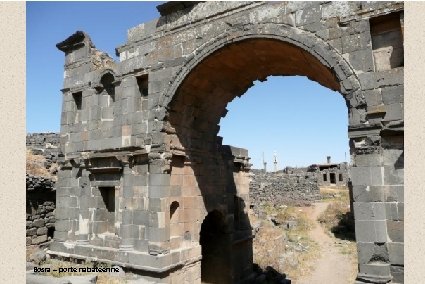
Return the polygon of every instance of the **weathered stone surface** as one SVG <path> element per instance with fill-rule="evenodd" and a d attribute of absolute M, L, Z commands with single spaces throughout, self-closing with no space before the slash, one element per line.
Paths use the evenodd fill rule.
<path fill-rule="evenodd" d="M 57 228 L 53 251 L 75 253 L 76 248 L 60 246 L 64 240 L 71 244 L 83 237 L 89 239 L 89 249 L 77 249 L 85 257 L 93 256 L 120 262 L 145 272 L 155 269 L 165 272 L 175 265 L 193 278 L 184 278 L 187 283 L 198 283 L 205 277 L 223 277 L 241 282 L 252 271 L 243 271 L 242 267 L 251 267 L 249 258 L 243 266 L 238 258 L 231 262 L 224 262 L 231 272 L 205 274 L 201 269 L 201 252 L 199 244 L 205 216 L 216 216 L 218 222 L 229 230 L 228 235 L 249 237 L 250 227 L 245 208 L 249 205 L 249 158 L 246 152 L 222 145 L 222 139 L 216 136 L 220 120 L 226 113 L 226 105 L 237 96 L 242 96 L 255 80 L 263 80 L 272 75 L 302 75 L 340 93 L 347 100 L 352 166 L 341 182 L 352 184 L 360 264 L 358 280 L 375 283 L 402 278 L 403 270 L 400 259 L 400 246 L 403 242 L 403 188 L 404 166 L 402 133 L 404 125 L 403 98 L 404 69 L 400 54 L 403 38 L 395 35 L 403 6 L 400 2 L 375 3 L 309 2 L 206 2 L 186 4 L 178 2 L 161 4 L 161 18 L 128 30 L 128 42 L 117 48 L 118 63 L 96 48 L 86 33 L 78 32 L 60 44 L 59 48 L 66 51 L 60 143 L 63 154 L 57 187 L 58 202 L 56 212 Z M 287 175 L 287 197 L 296 192 L 307 198 L 317 195 L 317 183 L 300 188 L 311 180 L 303 175 Z M 315 176 L 319 183 L 340 177 L 330 170 Z M 390 31 L 388 39 L 379 24 L 389 20 Z M 233 256 L 232 248 L 221 247 L 227 256 Z M 180 279 L 173 274 L 163 280 L 170 282 Z M 369 263 L 368 256 L 378 259 L 379 263 Z M 105 238 L 115 234 L 121 242 Z M 167 257 L 180 250 L 178 258 Z M 392 62 L 388 54 L 394 54 L 396 60 Z M 141 255 L 133 250 L 151 253 Z M 196 264 L 189 268 L 189 259 Z M 155 281 L 162 277 L 152 274 Z"/>

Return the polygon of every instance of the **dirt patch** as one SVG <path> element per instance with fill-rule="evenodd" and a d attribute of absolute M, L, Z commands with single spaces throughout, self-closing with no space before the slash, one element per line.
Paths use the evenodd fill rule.
<path fill-rule="evenodd" d="M 301 276 L 307 273 L 313 268 L 309 266 L 318 256 L 318 248 L 315 242 L 313 242 L 309 236 L 309 231 L 313 228 L 313 223 L 307 216 L 305 211 L 308 207 L 303 208 L 299 207 L 283 206 L 278 208 L 270 207 L 265 208 L 268 217 L 262 220 L 251 215 L 251 222 L 256 228 L 256 232 L 253 244 L 254 259 L 254 263 L 264 270 L 270 267 L 282 274 L 286 274 L 289 279 Z"/>
<path fill-rule="evenodd" d="M 354 226 L 352 226 L 352 217 L 349 208 L 349 199 L 348 190 L 342 189 L 329 188 L 322 191 L 321 192 L 325 198 L 325 202 L 315 203 L 307 215 L 317 226 L 310 232 L 311 239 L 317 243 L 320 248 L 320 257 L 312 265 L 315 269 L 307 276 L 301 277 L 292 282 L 295 284 L 320 283 L 334 284 L 354 283 L 357 271 L 357 255 L 356 244 L 354 238 Z"/>

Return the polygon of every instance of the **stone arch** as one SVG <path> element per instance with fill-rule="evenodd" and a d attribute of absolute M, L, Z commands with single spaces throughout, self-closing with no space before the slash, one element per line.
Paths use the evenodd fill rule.
<path fill-rule="evenodd" d="M 353 107 L 351 98 L 360 92 L 360 84 L 351 66 L 338 52 L 322 40 L 309 33 L 285 26 L 277 26 L 273 33 L 269 30 L 275 25 L 260 25 L 256 33 L 237 31 L 227 33 L 198 48 L 171 81 L 172 83 L 160 99 L 159 104 L 164 113 L 156 113 L 156 119 L 165 121 L 163 130 L 170 152 L 185 157 L 185 166 L 191 168 L 192 177 L 184 177 L 197 189 L 182 190 L 183 197 L 195 198 L 202 197 L 203 203 L 199 208 L 200 217 L 191 219 L 195 232 L 189 232 L 192 240 L 199 240 L 203 237 L 197 234 L 202 225 L 201 217 L 218 208 L 222 209 L 222 214 L 227 219 L 233 220 L 230 238 L 235 245 L 230 248 L 229 255 L 237 255 L 236 259 L 247 259 L 242 265 L 236 261 L 231 263 L 234 279 L 241 279 L 252 267 L 252 243 L 249 239 L 251 228 L 247 214 L 249 195 L 243 184 L 238 184 L 237 175 L 247 170 L 241 161 L 242 151 L 221 144 L 221 138 L 217 137 L 219 120 L 227 114 L 226 105 L 237 96 L 242 96 L 255 80 L 264 80 L 271 75 L 303 75 L 330 89 L 337 91 L 344 97 L 348 108 Z"/>
<path fill-rule="evenodd" d="M 156 114 L 157 119 L 163 119 L 166 115 L 166 110 L 172 101 L 180 86 L 193 69 L 208 57 L 228 45 L 250 39 L 272 39 L 293 45 L 307 52 L 313 56 L 325 66 L 331 70 L 339 81 L 340 85 L 339 89 L 335 89 L 347 100 L 347 106 L 351 103 L 348 101 L 354 97 L 362 97 L 361 90 L 361 85 L 357 76 L 354 70 L 348 61 L 343 57 L 341 53 L 328 43 L 310 32 L 305 31 L 283 24 L 266 23 L 268 24 L 256 24 L 256 30 L 250 29 L 243 30 L 235 27 L 231 28 L 220 36 L 211 39 L 195 49 L 187 58 L 185 62 L 170 81 L 170 85 L 159 98 L 159 109 L 164 110 Z"/>

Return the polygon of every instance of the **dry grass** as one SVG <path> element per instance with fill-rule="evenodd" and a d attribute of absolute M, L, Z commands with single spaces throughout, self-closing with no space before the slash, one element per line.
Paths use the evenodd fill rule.
<path fill-rule="evenodd" d="M 319 249 L 317 244 L 310 239 L 309 232 L 312 228 L 313 224 L 308 218 L 305 212 L 301 211 L 299 207 L 288 207 L 282 208 L 266 207 L 265 210 L 269 215 L 273 215 L 278 222 L 290 221 L 297 221 L 297 226 L 290 229 L 285 229 L 281 227 L 277 227 L 266 221 L 262 221 L 262 225 L 256 235 L 253 243 L 254 257 L 254 262 L 264 269 L 268 266 L 272 267 L 280 273 L 284 273 L 291 278 L 296 278 L 305 274 L 311 269 L 310 265 L 318 256 Z"/>
<path fill-rule="evenodd" d="M 55 180 L 57 176 L 52 174 L 53 171 L 57 170 L 58 166 L 56 163 L 52 163 L 50 170 L 45 168 L 44 164 L 46 160 L 44 156 L 40 155 L 34 155 L 31 150 L 27 150 L 26 155 L 26 173 L 31 175 L 38 176 Z"/>
<path fill-rule="evenodd" d="M 341 239 L 350 240 L 354 240 L 354 222 L 353 217 L 350 211 L 349 191 L 345 189 L 331 189 L 328 188 L 321 190 L 321 196 L 327 199 L 330 203 L 324 212 L 318 217 L 318 221 L 324 226 L 331 235 Z"/>

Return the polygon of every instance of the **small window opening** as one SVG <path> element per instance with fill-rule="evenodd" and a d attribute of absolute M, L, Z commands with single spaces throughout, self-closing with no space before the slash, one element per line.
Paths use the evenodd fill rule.
<path fill-rule="evenodd" d="M 335 173 L 330 173 L 330 183 L 332 184 L 336 184 L 336 177 Z"/>
<path fill-rule="evenodd" d="M 75 104 L 77 110 L 81 110 L 82 108 L 82 92 L 77 92 L 72 94 Z"/>
<path fill-rule="evenodd" d="M 173 201 L 170 206 L 170 220 L 173 220 L 172 217 L 173 219 L 173 216 L 176 212 L 179 206 L 179 203 L 177 201 Z"/>
<path fill-rule="evenodd" d="M 323 181 L 327 181 L 327 174 L 323 174 Z"/>
<path fill-rule="evenodd" d="M 370 29 L 372 41 L 372 46 L 374 62 L 376 71 L 380 71 L 389 70 L 393 68 L 404 66 L 404 56 L 403 39 L 402 24 L 403 18 L 402 13 L 398 12 L 396 13 L 391 13 L 386 15 L 375 17 L 370 19 Z"/>
<path fill-rule="evenodd" d="M 115 81 L 114 77 L 111 73 L 107 73 L 101 77 L 101 83 L 104 89 L 111 98 L 113 103 L 114 101 L 115 103 L 115 88 L 114 81 Z"/>
<path fill-rule="evenodd" d="M 146 74 L 144 75 L 143 75 L 136 77 L 139 90 L 141 96 L 144 97 L 148 96 L 148 75 Z"/>
<path fill-rule="evenodd" d="M 339 181 L 341 181 L 342 183 L 343 179 L 343 175 L 341 174 L 339 174 Z"/>
<path fill-rule="evenodd" d="M 51 238 L 55 237 L 54 236 L 55 227 L 48 227 L 47 230 L 48 228 L 47 236 Z"/>
<path fill-rule="evenodd" d="M 115 187 L 99 187 L 99 190 L 100 192 L 106 208 L 110 213 L 115 212 Z"/>

